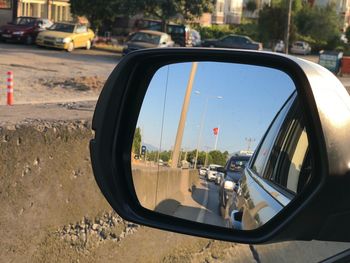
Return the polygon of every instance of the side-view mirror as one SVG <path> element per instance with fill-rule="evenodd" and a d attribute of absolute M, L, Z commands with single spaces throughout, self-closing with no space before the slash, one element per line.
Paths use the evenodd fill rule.
<path fill-rule="evenodd" d="M 118 214 L 129 221 L 171 231 L 210 238 L 246 243 L 260 243 L 287 240 L 327 240 L 350 241 L 350 230 L 347 225 L 350 219 L 350 179 L 350 101 L 348 93 L 333 74 L 319 65 L 295 57 L 262 52 L 184 48 L 165 49 L 144 50 L 131 53 L 123 58 L 108 79 L 98 101 L 93 118 L 94 139 L 90 143 L 92 165 L 96 181 L 105 197 Z M 220 183 L 223 166 L 229 160 L 245 164 L 242 169 L 229 165 L 225 172 L 225 183 Z M 198 177 L 198 166 L 210 167 Z M 141 155 L 142 145 L 147 145 L 147 154 Z M 248 153 L 249 159 L 238 159 Z"/>

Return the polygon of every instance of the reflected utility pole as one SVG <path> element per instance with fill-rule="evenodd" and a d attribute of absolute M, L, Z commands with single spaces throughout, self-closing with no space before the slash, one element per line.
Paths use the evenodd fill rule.
<path fill-rule="evenodd" d="M 181 115 L 180 120 L 178 126 L 176 138 L 173 152 L 172 157 L 172 162 L 171 166 L 172 168 L 176 168 L 178 163 L 179 158 L 179 154 L 182 142 L 182 141 L 187 114 L 188 109 L 194 81 L 195 76 L 197 69 L 198 64 L 197 62 L 193 62 L 189 79 L 183 103 Z"/>

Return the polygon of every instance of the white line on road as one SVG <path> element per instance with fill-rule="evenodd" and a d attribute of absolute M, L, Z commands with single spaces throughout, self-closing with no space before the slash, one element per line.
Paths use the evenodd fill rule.
<path fill-rule="evenodd" d="M 206 210 L 206 209 L 208 202 L 208 194 L 209 190 L 208 186 L 208 182 L 205 181 L 206 187 L 208 191 L 205 191 L 204 198 L 202 205 L 202 206 L 196 220 L 197 222 L 204 223 L 204 217 Z"/>

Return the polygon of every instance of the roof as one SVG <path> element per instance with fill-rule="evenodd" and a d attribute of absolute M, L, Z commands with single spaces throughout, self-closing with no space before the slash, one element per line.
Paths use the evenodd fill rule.
<path fill-rule="evenodd" d="M 136 32 L 134 33 L 136 33 L 140 32 L 149 34 L 158 35 L 160 36 L 166 34 L 166 35 L 168 34 L 163 32 L 151 30 L 140 30 Z"/>

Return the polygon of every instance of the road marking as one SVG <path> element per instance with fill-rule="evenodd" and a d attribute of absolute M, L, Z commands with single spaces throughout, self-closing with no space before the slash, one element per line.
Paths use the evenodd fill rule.
<path fill-rule="evenodd" d="M 196 220 L 197 222 L 204 223 L 204 215 L 206 211 L 206 209 L 208 202 L 208 194 L 209 190 L 208 186 L 208 182 L 205 181 L 206 187 L 208 191 L 205 191 L 203 203 L 202 202 L 201 208 Z"/>

